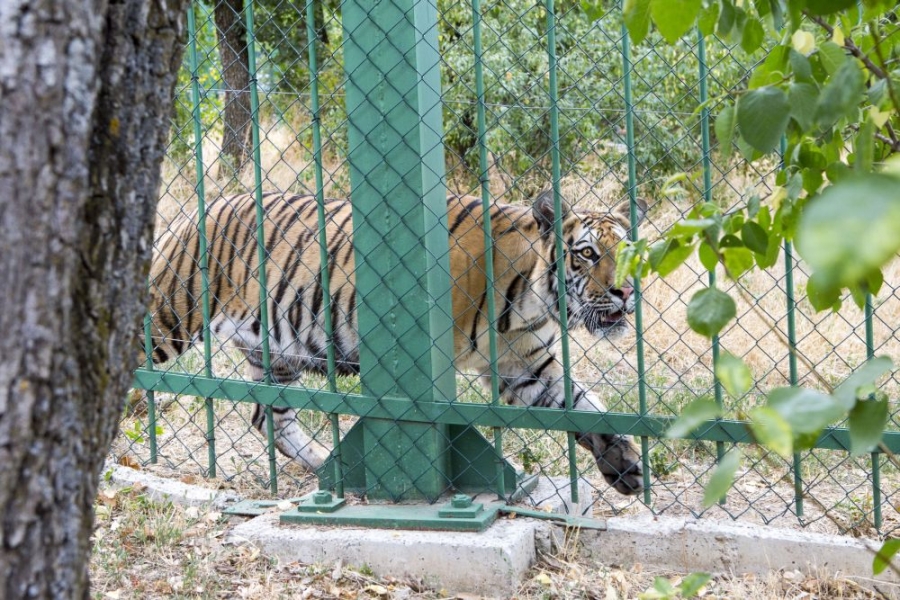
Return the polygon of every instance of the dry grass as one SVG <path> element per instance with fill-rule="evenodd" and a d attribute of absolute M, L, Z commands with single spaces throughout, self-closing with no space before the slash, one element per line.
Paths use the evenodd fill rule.
<path fill-rule="evenodd" d="M 652 512 L 771 523 L 833 533 L 849 531 L 857 535 L 872 535 L 873 500 L 869 458 L 851 459 L 844 452 L 816 451 L 804 455 L 802 470 L 807 499 L 803 521 L 795 515 L 791 464 L 752 448 L 726 505 L 702 510 L 702 487 L 716 461 L 714 444 L 651 439 L 650 458 L 654 473 L 652 508 L 615 494 L 599 479 L 588 455 L 579 451 L 580 471 L 595 485 L 594 516 Z M 708 285 L 705 271 L 694 258 L 664 280 L 652 276 L 643 282 L 643 337 L 647 407 L 650 414 L 675 415 L 693 398 L 713 395 L 712 354 L 708 341 L 689 330 L 684 313 L 692 292 Z M 788 350 L 771 329 L 786 331 L 785 268 L 782 262 L 766 272 L 752 272 L 735 285 L 719 273 L 719 286 L 738 297 L 738 319 L 721 334 L 721 347 L 745 359 L 758 383 L 749 395 L 739 400 L 724 398 L 730 416 L 738 416 L 763 399 L 768 389 L 789 384 Z M 798 350 L 806 360 L 797 366 L 800 383 L 816 385 L 807 363 L 830 382 L 837 382 L 867 357 L 863 314 L 849 301 L 840 314 L 814 314 L 804 297 L 806 276 L 800 263 L 794 268 Z M 573 376 L 591 385 L 613 411 L 638 411 L 637 339 L 634 330 L 601 341 L 577 331 L 572 337 Z M 217 479 L 246 497 L 268 497 L 268 455 L 260 437 L 249 428 L 250 405 L 215 401 Z M 171 404 L 161 413 L 160 466 L 148 467 L 176 477 L 206 475 L 209 469 L 205 404 L 197 399 L 159 394 L 157 401 Z M 286 127 L 269 126 L 262 150 L 264 188 L 306 192 L 313 188 L 311 154 Z M 506 456 L 551 475 L 566 473 L 565 435 L 513 430 L 504 435 Z M 874 338 L 877 353 L 900 357 L 900 341 L 894 327 L 900 320 L 900 261 L 885 269 L 885 285 L 875 301 Z M 612 206 L 623 198 L 622 173 L 609 172 L 597 177 L 568 176 L 562 191 L 579 206 Z M 164 169 L 165 190 L 159 209 L 161 228 L 182 212 L 195 196 L 192 164 L 181 165 L 168 161 Z M 688 210 L 697 197 L 651 199 L 651 209 L 641 231 L 644 237 L 655 239 Z M 149 458 L 147 436 L 139 433 L 147 418 L 139 414 L 125 418 L 122 429 L 133 433 L 119 437 L 112 454 L 146 466 Z M 764 194 L 768 180 L 753 171 L 734 171 L 715 187 L 716 201 L 727 207 L 740 200 L 735 190 L 756 189 Z M 884 533 L 900 530 L 900 478 L 895 468 L 885 467 L 882 471 Z M 245 169 L 236 181 L 220 173 L 214 162 L 205 176 L 206 198 L 253 189 L 253 169 Z M 279 496 L 295 496 L 310 488 L 313 481 L 278 455 Z M 216 376 L 243 377 L 242 357 L 231 350 L 216 348 L 213 365 Z M 348 188 L 346 171 L 336 160 L 325 168 L 326 196 L 343 196 Z M 491 180 L 492 195 L 501 200 L 519 201 L 517 183 L 495 172 Z M 305 413 L 302 417 L 311 432 L 330 444 L 331 435 L 327 421 L 320 415 Z M 179 370 L 200 372 L 203 359 L 196 353 L 183 356 Z M 482 392 L 469 389 L 470 381 L 459 379 L 464 400 L 480 400 Z M 894 377 L 883 383 L 882 391 L 896 399 L 899 383 Z M 205 140 L 205 156 L 216 156 L 215 139 Z M 302 384 L 321 388 L 324 382 L 311 378 Z M 341 383 L 350 389 L 359 383 L 349 378 Z M 341 427 L 344 431 L 353 421 L 343 418 Z M 529 181 L 526 186 L 539 188 L 539 182 Z"/>
<path fill-rule="evenodd" d="M 308 565 L 297 563 L 281 564 L 251 544 L 226 542 L 228 530 L 238 517 L 227 518 L 215 511 L 149 501 L 138 486 L 119 490 L 103 490 L 98 497 L 91 566 L 92 596 L 98 600 L 144 600 L 170 598 L 237 598 L 253 600 L 324 598 L 337 600 L 457 598 L 471 600 L 478 596 L 431 588 L 419 579 L 373 575 L 369 570 L 350 568 L 337 564 Z M 576 556 L 574 545 L 551 555 L 542 555 L 514 597 L 521 600 L 595 598 L 607 600 L 635 599 L 652 587 L 656 577 L 668 578 L 676 586 L 683 576 L 648 570 L 638 563 L 624 568 L 605 567 Z M 844 599 L 881 598 L 854 581 L 823 572 L 811 578 L 796 571 L 774 571 L 762 576 L 738 574 L 713 578 L 701 592 L 703 599 Z"/>

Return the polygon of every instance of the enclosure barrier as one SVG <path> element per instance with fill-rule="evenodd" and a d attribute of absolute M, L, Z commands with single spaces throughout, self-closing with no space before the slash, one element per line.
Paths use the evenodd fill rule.
<path fill-rule="evenodd" d="M 431 0 L 394 0 L 379 3 L 311 1 L 300 7 L 264 1 L 223 0 L 215 6 L 195 0 L 187 18 L 190 36 L 158 230 L 159 235 L 196 214 L 196 272 L 179 265 L 200 316 L 190 315 L 203 346 L 199 360 L 154 365 L 153 315 L 145 320 L 146 365 L 135 372 L 135 388 L 146 391 L 147 413 L 129 412 L 116 452 L 145 464 L 167 463 L 177 471 L 193 461 L 207 477 L 267 482 L 257 497 L 282 495 L 278 481 L 289 478 L 289 492 L 328 491 L 307 498 L 316 511 L 339 510 L 347 490 L 380 500 L 439 499 L 451 490 L 479 493 L 509 501 L 531 490 L 513 462 L 569 478 L 563 493 L 578 502 L 579 478 L 597 481 L 596 466 L 579 463 L 574 432 L 632 435 L 640 441 L 644 489 L 638 506 L 597 489 L 593 515 L 608 509 L 705 513 L 695 499 L 710 469 L 731 445 L 755 443 L 740 415 L 764 397 L 767 386 L 809 384 L 809 374 L 798 370 L 797 354 L 816 346 L 809 362 L 833 374 L 848 373 L 854 355 L 861 361 L 896 349 L 896 330 L 878 311 L 898 300 L 888 276 L 882 298 L 868 300 L 858 323 L 839 315 L 810 317 L 793 280 L 807 277 L 786 241 L 783 270 L 772 270 L 768 280 L 736 283 L 698 275 L 685 286 L 742 286 L 786 335 L 791 349 L 772 350 L 765 331 L 750 332 L 751 306 L 704 349 L 678 325 L 687 296 L 664 279 L 634 280 L 634 334 L 619 347 L 614 338 L 596 350 L 568 331 L 562 218 L 553 223 L 565 408 L 504 406 L 497 335 L 507 308 L 494 305 L 496 236 L 490 219 L 481 220 L 487 300 L 477 309 L 490 324 L 488 338 L 489 387 L 484 395 L 455 373 L 446 191 L 475 193 L 487 215 L 495 201 L 550 189 L 557 217 L 575 188 L 575 204 L 596 202 L 596 190 L 606 180 L 629 202 L 632 240 L 638 235 L 638 189 L 658 194 L 660 181 L 653 172 L 691 172 L 682 203 L 653 196 L 644 235 L 653 236 L 699 201 L 739 205 L 746 189 L 769 190 L 779 166 L 717 160 L 708 122 L 724 94 L 739 87 L 746 69 L 720 40 L 696 36 L 670 48 L 654 43 L 633 49 L 616 11 L 591 24 L 575 3 L 437 3 Z M 315 203 L 314 232 L 318 262 L 305 279 L 331 291 L 333 278 L 347 279 L 337 262 L 327 197 L 351 195 L 356 294 L 351 302 L 359 331 L 359 390 L 355 379 L 339 376 L 340 298 L 323 292 L 313 312 L 324 328 L 323 379 L 306 377 L 296 386 L 278 381 L 270 336 L 279 328 L 270 280 L 287 281 L 272 255 L 285 222 L 264 204 L 269 192 L 311 194 Z M 737 519 L 748 513 L 767 522 L 790 514 L 803 524 L 823 520 L 822 511 L 809 515 L 804 496 L 824 510 L 846 514 L 843 530 L 868 526 L 887 533 L 897 528 L 898 476 L 877 451 L 864 464 L 848 457 L 849 431 L 839 427 L 827 429 L 810 452 L 795 455 L 789 463 L 760 449 L 719 511 Z M 235 269 L 209 248 L 230 244 L 209 208 L 216 199 L 251 192 L 255 222 L 246 224 L 254 253 L 227 253 L 253 273 L 262 379 L 250 381 L 242 365 L 248 358 L 216 346 L 215 310 L 233 299 L 216 297 L 217 278 Z M 287 407 L 325 416 L 300 419 L 313 438 L 327 438 L 333 450 L 314 483 L 276 453 L 276 412 Z M 714 373 L 722 344 L 741 356 L 766 355 L 753 369 L 759 385 L 746 397 L 728 402 Z M 685 401 L 709 394 L 732 418 L 709 421 L 681 442 L 664 437 Z M 226 419 L 247 418 L 247 402 L 265 406 L 264 474 L 242 446 L 257 439 L 243 427 L 227 428 Z M 573 410 L 573 376 L 589 371 L 612 411 L 601 413 Z M 556 456 L 534 450 L 526 431 L 563 433 L 550 444 Z M 900 453 L 896 402 L 883 445 Z M 200 446 L 183 442 L 195 428 L 208 451 L 205 465 L 193 456 Z M 198 406 L 160 405 L 171 396 L 203 398 Z M 890 379 L 881 392 L 896 398 L 896 380 Z M 228 110 L 242 105 L 245 116 L 228 117 Z M 819 331 L 835 323 L 836 339 Z M 227 149 L 244 143 L 244 157 Z M 668 307 L 654 302 L 668 293 Z M 245 65 L 245 82 L 234 76 Z"/>

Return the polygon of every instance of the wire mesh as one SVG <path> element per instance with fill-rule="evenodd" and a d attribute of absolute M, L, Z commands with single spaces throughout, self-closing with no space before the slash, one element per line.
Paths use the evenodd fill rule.
<path fill-rule="evenodd" d="M 817 385 L 812 371 L 837 382 L 874 354 L 897 355 L 898 269 L 889 265 L 881 293 L 859 312 L 847 303 L 841 314 L 814 313 L 804 295 L 808 273 L 787 244 L 777 265 L 731 282 L 722 272 L 713 281 L 695 258 L 668 277 L 633 281 L 618 313 L 634 300 L 630 325 L 599 335 L 557 324 L 566 312 L 582 318 L 577 280 L 567 265 L 576 249 L 563 207 L 602 223 L 592 246 L 599 255 L 616 247 L 607 236 L 656 238 L 700 201 L 730 209 L 773 190 L 780 167 L 778 161 L 724 158 L 708 125 L 727 95 L 741 89 L 763 50 L 748 56 L 716 38 L 691 35 L 671 46 L 655 38 L 630 48 L 618 10 L 592 23 L 574 1 L 436 3 L 439 81 L 440 132 L 416 121 L 423 112 L 408 89 L 387 89 L 385 110 L 401 116 L 378 130 L 357 130 L 365 109 L 356 87 L 368 73 L 347 69 L 348 60 L 376 65 L 380 56 L 353 57 L 367 33 L 347 26 L 345 8 L 334 0 L 193 2 L 189 53 L 180 76 L 157 224 L 157 246 L 150 283 L 155 309 L 147 318 L 146 357 L 113 451 L 120 462 L 189 477 L 212 477 L 249 497 L 296 496 L 321 485 L 313 471 L 335 447 L 343 454 L 320 474 L 328 484 L 371 496 L 379 484 L 357 479 L 369 467 L 367 452 L 382 452 L 383 478 L 399 468 L 415 488 L 427 477 L 385 450 L 396 439 L 427 462 L 482 478 L 500 495 L 511 493 L 500 456 L 527 473 L 548 474 L 568 496 L 577 477 L 590 485 L 589 514 L 676 514 L 804 526 L 818 531 L 897 532 L 900 474 L 878 454 L 853 459 L 839 431 L 789 462 L 754 445 L 737 420 L 779 385 Z M 436 329 L 419 307 L 430 299 L 377 287 L 364 255 L 380 255 L 391 278 L 422 281 L 409 256 L 422 257 L 451 279 L 452 313 L 456 331 L 452 344 L 399 344 L 370 332 L 381 327 L 408 341 L 455 333 Z M 738 298 L 739 314 L 712 345 L 687 328 L 684 310 L 693 291 L 712 284 Z M 610 466 L 593 442 L 609 444 L 611 435 L 637 436 L 642 495 L 617 494 L 601 473 L 624 469 L 627 459 Z M 667 421 L 699 396 L 720 400 L 728 419 L 692 440 L 662 438 Z M 748 458 L 724 504 L 702 509 L 702 489 L 717 461 L 734 444 L 748 445 Z M 721 347 L 750 365 L 756 385 L 743 399 L 723 396 L 713 371 Z M 423 215 L 391 198 L 431 194 L 446 186 L 450 212 Z M 539 321 L 542 313 L 554 338 L 529 357 L 515 329 Z M 359 377 L 361 353 L 377 363 L 406 364 L 386 383 Z M 429 381 L 448 377 L 446 365 L 456 360 L 449 398 L 420 398 Z M 385 164 L 364 173 L 354 157 L 364 142 L 380 148 Z M 351 232 L 362 224 L 383 224 L 384 240 L 370 238 L 362 257 Z M 386 81 L 415 61 L 409 47 L 393 47 L 394 64 L 378 74 Z M 891 435 L 900 430 L 896 375 L 878 389 L 892 401 Z M 388 299 L 411 320 L 358 316 Z M 461 453 L 471 424 L 493 442 Z M 417 3 L 396 4 L 397 22 L 419 23 Z M 422 238 L 449 238 L 448 256 L 421 247 Z M 395 157 L 406 152 L 428 166 L 399 170 Z M 558 278 L 552 293 L 537 286 L 554 264 Z M 422 147 L 412 131 L 440 140 L 440 147 Z M 344 444 L 361 418 L 361 446 Z M 585 397 L 604 405 L 610 412 L 584 411 Z M 780 340 L 785 335 L 798 348 L 799 364 Z M 377 34 L 391 41 L 399 31 L 385 25 Z M 556 234 L 539 235 L 543 214 Z M 552 377 L 539 370 L 546 357 L 553 358 Z M 552 206 L 533 202 L 549 189 Z M 413 235 L 411 221 L 431 223 Z M 440 153 L 439 168 L 423 156 Z M 503 406 L 510 402 L 554 409 Z"/>

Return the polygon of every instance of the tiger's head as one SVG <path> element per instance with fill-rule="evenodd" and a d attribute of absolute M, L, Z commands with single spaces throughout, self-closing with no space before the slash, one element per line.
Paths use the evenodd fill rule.
<path fill-rule="evenodd" d="M 625 316 L 635 311 L 634 287 L 629 277 L 621 287 L 615 288 L 616 250 L 620 242 L 628 239 L 628 233 L 631 228 L 630 203 L 626 200 L 608 211 L 599 211 L 570 208 L 566 202 L 562 203 L 562 218 L 568 324 L 571 329 L 583 324 L 593 335 L 603 336 L 625 326 Z M 550 269 L 548 286 L 557 298 L 558 280 L 555 263 L 556 252 L 554 232 L 554 201 L 552 192 L 544 192 L 538 196 L 533 205 L 533 211 L 542 235 L 549 248 Z M 637 199 L 637 221 L 642 220 L 647 208 L 646 201 Z M 557 305 L 554 301 L 554 312 L 558 314 Z"/>

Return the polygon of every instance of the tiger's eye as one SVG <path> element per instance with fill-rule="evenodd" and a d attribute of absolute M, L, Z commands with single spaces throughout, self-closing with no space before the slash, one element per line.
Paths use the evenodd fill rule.
<path fill-rule="evenodd" d="M 586 259 L 591 259 L 595 258 L 596 254 L 592 248 L 588 247 L 586 247 L 580 251 L 581 256 L 585 258 Z"/>

